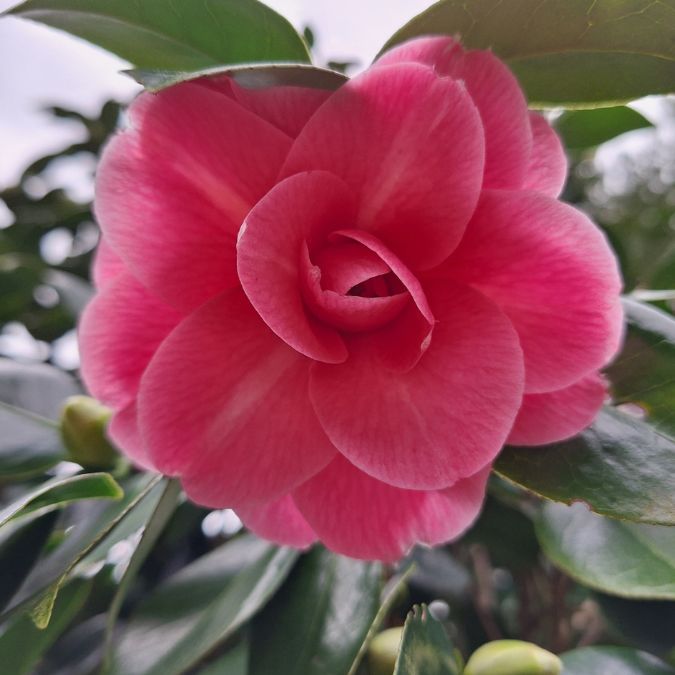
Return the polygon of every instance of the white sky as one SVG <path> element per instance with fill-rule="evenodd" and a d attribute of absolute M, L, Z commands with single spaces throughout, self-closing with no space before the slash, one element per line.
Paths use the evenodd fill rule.
<path fill-rule="evenodd" d="M 125 62 L 85 42 L 58 31 L 20 19 L 5 17 L 0 20 L 0 188 L 14 182 L 24 167 L 45 153 L 78 140 L 78 124 L 55 120 L 40 110 L 45 106 L 56 104 L 93 114 L 97 112 L 102 102 L 109 98 L 130 99 L 138 86 L 118 71 L 128 66 Z M 300 30 L 309 23 L 314 31 L 321 58 L 336 60 L 357 60 L 365 65 L 369 63 L 389 36 L 408 20 L 431 4 L 431 0 L 271 0 L 266 3 L 283 14 Z M 19 3 L 15 0 L 0 0 L 0 12 Z"/>

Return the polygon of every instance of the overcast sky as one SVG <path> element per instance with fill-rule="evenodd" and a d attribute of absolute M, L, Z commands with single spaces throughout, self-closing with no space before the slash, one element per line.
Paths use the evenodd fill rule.
<path fill-rule="evenodd" d="M 57 104 L 94 114 L 107 98 L 130 99 L 137 89 L 136 84 L 118 72 L 129 64 L 76 38 L 25 20 L 7 17 L 0 19 L 0 188 L 14 182 L 26 165 L 46 152 L 78 140 L 78 125 L 54 120 L 40 110 L 46 105 Z M 283 14 L 299 29 L 309 24 L 315 33 L 322 58 L 337 60 L 358 60 L 365 65 L 369 63 L 389 36 L 406 21 L 431 4 L 431 0 L 382 0 L 378 1 L 350 0 L 270 0 L 266 3 Z M 0 12 L 19 3 L 15 0 L 0 0 Z"/>

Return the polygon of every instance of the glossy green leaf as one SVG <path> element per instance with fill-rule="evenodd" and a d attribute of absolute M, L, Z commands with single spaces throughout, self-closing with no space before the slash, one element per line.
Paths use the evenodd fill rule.
<path fill-rule="evenodd" d="M 615 404 L 633 403 L 638 405 L 652 424 L 665 436 L 675 439 L 675 318 L 649 305 L 630 299 L 625 299 L 623 303 L 628 326 L 624 346 L 619 356 L 610 366 L 607 373 L 611 383 L 611 389 Z"/>
<path fill-rule="evenodd" d="M 466 47 L 493 50 L 508 63 L 519 79 L 533 105 L 543 107 L 597 107 L 623 103 L 648 94 L 663 94 L 675 91 L 675 7 L 671 0 L 508 0 L 441 0 L 409 22 L 390 39 L 385 48 L 418 36 L 432 34 L 459 35 Z"/>
<path fill-rule="evenodd" d="M 287 20 L 257 0 L 147 0 L 132 2 L 125 0 L 28 0 L 11 10 L 11 14 L 34 20 L 79 36 L 118 55 L 138 67 L 183 70 L 195 70 L 222 64 L 283 61 L 308 62 L 309 56 L 305 44 Z"/>
<path fill-rule="evenodd" d="M 382 577 L 382 565 L 349 559 L 318 547 L 301 559 L 284 586 L 267 607 L 255 620 L 252 638 L 250 675 L 266 675 L 273 672 L 279 675 L 346 675 L 378 611 Z"/>
<path fill-rule="evenodd" d="M 24 615 L 19 616 L 10 623 L 0 637 L 0 661 L 2 672 L 14 675 L 29 675 L 35 672 L 34 668 L 47 650 L 65 630 L 82 607 L 90 594 L 93 579 L 76 579 L 67 584 L 59 596 L 54 606 L 52 620 L 44 630 L 40 630 L 32 624 L 28 616 Z"/>
<path fill-rule="evenodd" d="M 18 480 L 42 473 L 64 459 L 65 453 L 55 420 L 66 397 L 80 393 L 80 388 L 72 377 L 62 371 L 44 364 L 23 364 L 0 357 L 0 441 L 0 481 Z"/>
<path fill-rule="evenodd" d="M 55 511 L 29 520 L 29 522 L 14 523 L 4 528 L 0 536 L 0 611 L 6 606 L 25 580 L 42 551 L 52 532 L 58 515 Z"/>
<path fill-rule="evenodd" d="M 425 605 L 415 606 L 406 619 L 403 632 L 399 654 L 393 675 L 459 675 L 462 669 L 452 644 L 444 628 L 429 612 Z"/>
<path fill-rule="evenodd" d="M 594 147 L 623 134 L 634 130 L 653 126 L 649 121 L 636 111 L 623 105 L 609 108 L 599 108 L 592 110 L 569 111 L 564 113 L 555 121 L 555 126 L 562 138 L 566 147 L 572 149 L 582 149 Z"/>
<path fill-rule="evenodd" d="M 675 599 L 675 528 L 631 523 L 603 517 L 592 513 L 582 503 L 569 506 L 548 503 L 544 505 L 542 512 L 536 524 L 536 530 L 542 549 L 549 559 L 569 575 L 583 585 L 614 595 L 631 598 L 658 599 Z"/>
<path fill-rule="evenodd" d="M 623 647 L 611 647 L 588 647 L 574 650 L 561 655 L 564 666 L 563 675 L 675 675 L 675 669 L 657 658 L 647 653 Z"/>
<path fill-rule="evenodd" d="M 569 441 L 535 448 L 506 448 L 496 462 L 495 469 L 503 477 L 544 498 L 569 504 L 582 500 L 596 513 L 639 522 L 669 525 L 675 524 L 675 444 L 672 439 L 660 433 L 649 424 L 613 408 L 608 408 L 602 411 L 591 427 Z"/>
<path fill-rule="evenodd" d="M 247 641 L 242 640 L 237 645 L 221 656 L 206 666 L 200 669 L 200 675 L 249 675 L 248 667 L 249 659 L 249 646 Z"/>
<path fill-rule="evenodd" d="M 38 488 L 21 497 L 0 512 L 0 527 L 15 518 L 24 516 L 37 511 L 44 511 L 62 507 L 72 502 L 87 499 L 120 499 L 123 495 L 123 491 L 117 482 L 108 473 L 92 473 L 72 476 L 65 478 L 58 478 L 45 482 Z"/>
<path fill-rule="evenodd" d="M 229 67 L 217 67 L 194 71 L 150 70 L 138 69 L 127 71 L 135 80 L 151 91 L 157 91 L 175 84 L 204 77 L 228 75 L 244 88 L 256 89 L 274 86 L 299 86 L 318 89 L 335 90 L 349 79 L 346 76 L 333 70 L 295 63 L 297 64 L 266 64 Z"/>
<path fill-rule="evenodd" d="M 298 556 L 298 552 L 287 548 L 276 548 L 245 535 L 223 546 L 184 568 L 176 575 L 157 588 L 135 612 L 112 655 L 108 675 L 177 675 L 188 670 L 234 633 L 266 604 L 286 578 Z"/>

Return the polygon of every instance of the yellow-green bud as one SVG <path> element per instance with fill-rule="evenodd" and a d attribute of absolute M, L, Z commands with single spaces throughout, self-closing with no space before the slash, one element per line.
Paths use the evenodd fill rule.
<path fill-rule="evenodd" d="M 86 396 L 72 396 L 67 399 L 62 410 L 60 422 L 60 428 L 63 441 L 68 453 L 68 459 L 90 469 L 109 469 L 113 467 L 120 456 L 107 439 L 106 432 L 106 427 L 111 415 L 112 411 L 94 399 Z"/>
<path fill-rule="evenodd" d="M 559 675 L 562 671 L 562 663 L 557 656 L 532 643 L 515 640 L 500 640 L 485 644 L 473 653 L 465 668 L 464 675 Z"/>
<path fill-rule="evenodd" d="M 396 627 L 385 630 L 374 637 L 369 646 L 368 653 L 368 657 L 369 675 L 391 675 L 393 674 L 401 640 L 403 629 L 402 627 Z"/>

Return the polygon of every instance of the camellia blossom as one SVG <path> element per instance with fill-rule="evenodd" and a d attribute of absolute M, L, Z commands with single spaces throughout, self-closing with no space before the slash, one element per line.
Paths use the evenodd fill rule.
<path fill-rule="evenodd" d="M 598 371 L 618 349 L 622 323 L 618 266 L 601 232 L 580 212 L 556 199 L 565 180 L 566 160 L 558 138 L 542 116 L 531 112 L 511 71 L 489 51 L 466 51 L 449 37 L 415 39 L 388 52 L 367 70 L 333 92 L 290 86 L 246 90 L 224 75 L 181 83 L 154 94 L 143 93 L 130 108 L 130 128 L 110 141 L 99 166 L 95 207 L 103 234 L 94 269 L 98 292 L 79 325 L 83 378 L 93 394 L 115 410 L 109 434 L 138 466 L 179 477 L 190 499 L 212 508 L 232 507 L 253 532 L 276 542 L 304 548 L 318 539 L 335 551 L 357 558 L 395 560 L 417 542 L 433 545 L 453 539 L 469 526 L 480 510 L 491 464 L 505 443 L 534 446 L 567 438 L 590 424 L 604 400 L 605 386 Z"/>

